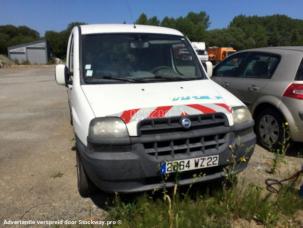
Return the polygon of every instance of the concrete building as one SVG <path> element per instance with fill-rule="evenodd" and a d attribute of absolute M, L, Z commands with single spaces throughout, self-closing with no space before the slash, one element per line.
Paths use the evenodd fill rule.
<path fill-rule="evenodd" d="M 9 58 L 15 61 L 18 61 L 19 63 L 28 62 L 32 64 L 47 64 L 49 59 L 50 53 L 48 45 L 46 40 L 43 39 L 32 42 L 8 47 L 8 54 Z"/>

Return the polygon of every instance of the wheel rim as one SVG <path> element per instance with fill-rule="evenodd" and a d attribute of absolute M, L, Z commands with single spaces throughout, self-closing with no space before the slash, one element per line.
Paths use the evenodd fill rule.
<path fill-rule="evenodd" d="M 268 114 L 261 117 L 258 128 L 260 137 L 264 144 L 270 147 L 276 143 L 277 143 L 279 136 L 280 131 L 278 122 L 274 116 Z"/>

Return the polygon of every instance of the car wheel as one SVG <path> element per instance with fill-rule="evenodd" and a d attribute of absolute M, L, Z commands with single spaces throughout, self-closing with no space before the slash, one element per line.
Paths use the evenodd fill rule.
<path fill-rule="evenodd" d="M 288 145 L 289 141 L 289 133 L 288 128 L 285 123 L 285 121 L 283 117 L 278 111 L 271 109 L 265 109 L 257 115 L 255 129 L 257 135 L 257 139 L 260 145 L 272 151 L 279 149 L 281 149 L 287 145 Z"/>
<path fill-rule="evenodd" d="M 85 198 L 91 196 L 95 191 L 95 186 L 91 182 L 86 174 L 78 152 L 76 154 L 76 159 L 77 163 L 76 168 L 77 166 L 77 180 L 78 190 L 80 195 Z"/>

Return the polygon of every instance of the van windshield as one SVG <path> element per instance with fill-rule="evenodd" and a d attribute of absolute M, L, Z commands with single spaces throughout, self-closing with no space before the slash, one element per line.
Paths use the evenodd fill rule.
<path fill-rule="evenodd" d="M 206 78 L 190 45 L 184 37 L 168 35 L 123 33 L 124 34 L 99 34 L 83 35 L 82 42 L 82 70 L 85 83 L 131 83 L 141 82 L 172 81 L 195 80 Z"/>

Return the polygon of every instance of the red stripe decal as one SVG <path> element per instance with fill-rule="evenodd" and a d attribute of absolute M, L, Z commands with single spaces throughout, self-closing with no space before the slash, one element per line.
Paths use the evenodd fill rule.
<path fill-rule="evenodd" d="M 204 113 L 213 113 L 217 112 L 215 110 L 199 104 L 188 104 L 190 105 L 186 105 L 200 111 Z"/>
<path fill-rule="evenodd" d="M 170 110 L 172 106 L 162 106 L 158 107 L 151 112 L 149 116 L 149 118 L 159 118 L 164 117 L 166 113 Z"/>
<path fill-rule="evenodd" d="M 130 109 L 132 110 L 127 110 L 122 113 L 120 117 L 126 124 L 130 122 L 131 118 L 141 109 Z"/>
<path fill-rule="evenodd" d="M 216 105 L 217 105 L 224 108 L 229 112 L 232 112 L 231 108 L 227 105 L 223 103 L 216 103 Z"/>

